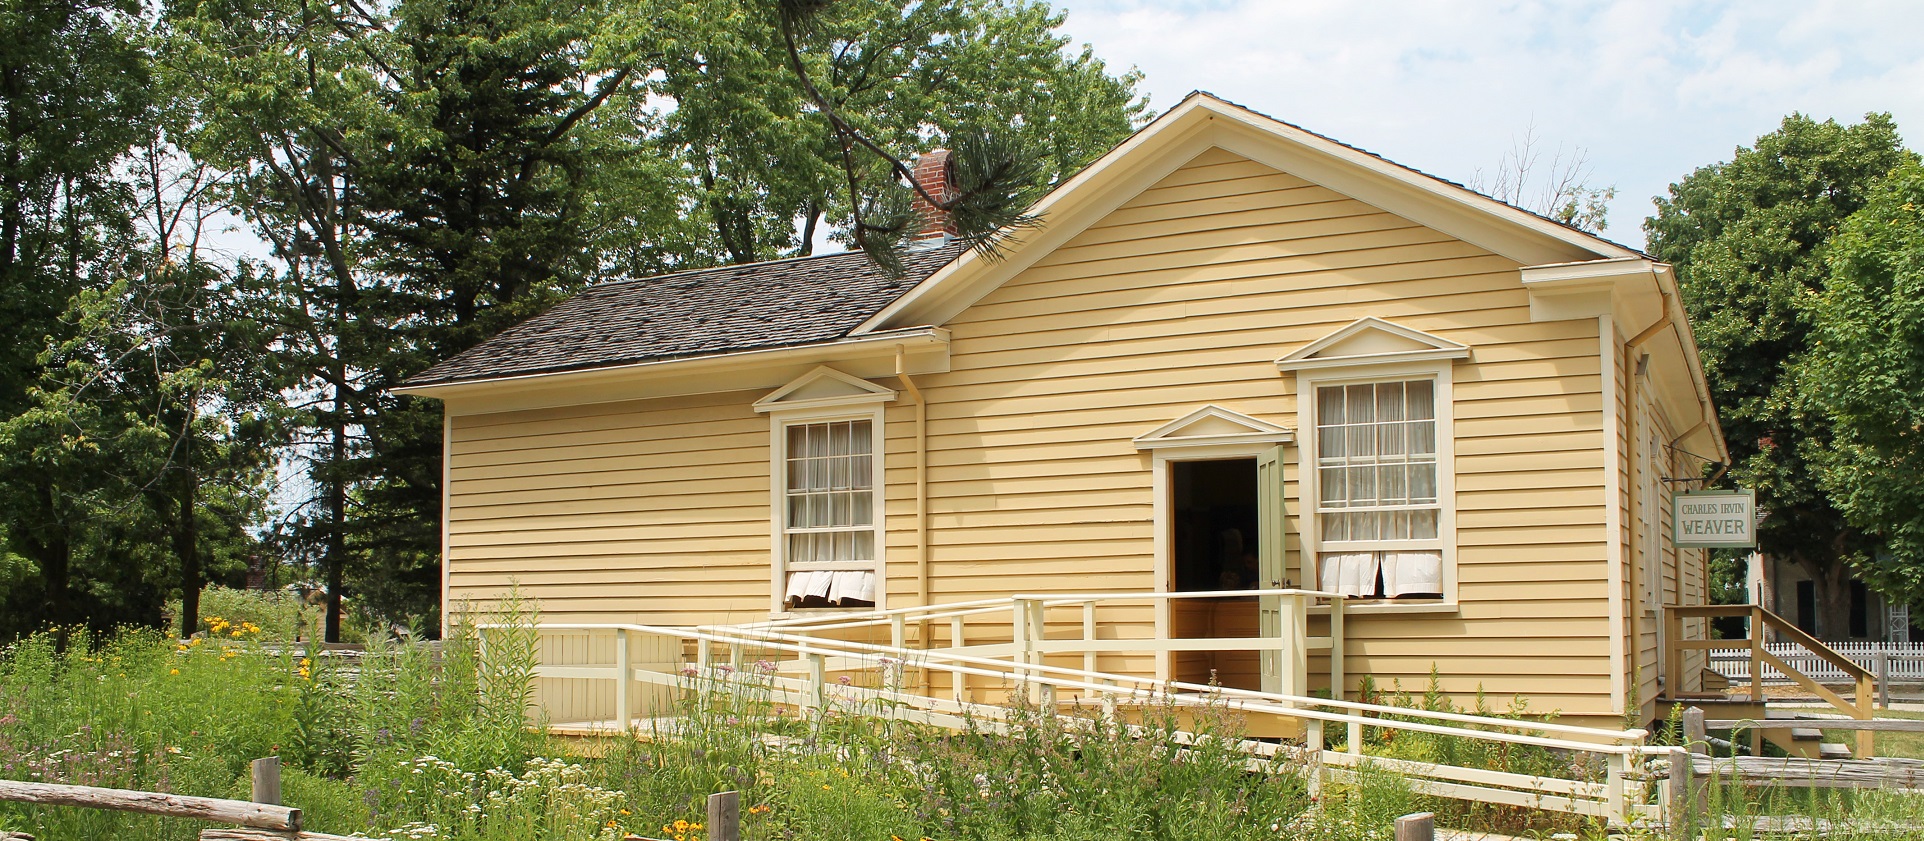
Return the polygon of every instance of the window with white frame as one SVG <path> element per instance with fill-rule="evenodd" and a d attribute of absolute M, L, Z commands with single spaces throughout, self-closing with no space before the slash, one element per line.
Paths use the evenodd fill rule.
<path fill-rule="evenodd" d="M 1316 551 L 1321 589 L 1359 598 L 1441 598 L 1444 594 L 1443 574 L 1445 502 L 1441 492 L 1436 380 L 1426 378 L 1314 385 L 1314 444 Z"/>
<path fill-rule="evenodd" d="M 879 546 L 881 541 L 876 484 L 876 423 L 870 418 L 793 421 L 782 427 L 780 538 L 784 573 L 782 605 L 783 609 L 871 607 L 875 605 Z"/>

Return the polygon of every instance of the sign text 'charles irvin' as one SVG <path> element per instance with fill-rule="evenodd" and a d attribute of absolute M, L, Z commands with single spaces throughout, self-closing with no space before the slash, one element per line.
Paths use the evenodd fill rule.
<path fill-rule="evenodd" d="M 1754 548 L 1756 544 L 1755 528 L 1756 516 L 1754 490 L 1715 490 L 1679 493 L 1673 499 L 1674 545 L 1679 548 Z"/>

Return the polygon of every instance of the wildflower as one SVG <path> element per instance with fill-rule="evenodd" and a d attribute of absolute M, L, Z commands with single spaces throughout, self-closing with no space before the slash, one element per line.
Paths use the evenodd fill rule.
<path fill-rule="evenodd" d="M 752 806 L 748 809 L 749 814 L 761 814 L 766 813 L 772 810 L 772 807 L 767 804 L 759 804 Z"/>
<path fill-rule="evenodd" d="M 178 675 L 180 672 L 178 668 L 170 669 L 170 675 Z"/>

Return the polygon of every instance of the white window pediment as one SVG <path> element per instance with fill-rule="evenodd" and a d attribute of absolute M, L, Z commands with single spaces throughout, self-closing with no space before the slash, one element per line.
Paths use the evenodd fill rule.
<path fill-rule="evenodd" d="M 820 366 L 771 393 L 752 405 L 757 412 L 773 412 L 889 402 L 895 399 L 896 392 L 826 366 Z"/>
<path fill-rule="evenodd" d="M 1293 439 L 1294 431 L 1215 405 L 1208 405 L 1134 439 L 1137 448 L 1148 450 L 1167 447 L 1209 446 L 1237 443 L 1286 443 Z"/>
<path fill-rule="evenodd" d="M 1466 345 L 1374 317 L 1364 317 L 1277 360 L 1277 367 L 1284 371 L 1337 367 L 1347 367 L 1421 361 L 1468 359 L 1471 349 Z"/>

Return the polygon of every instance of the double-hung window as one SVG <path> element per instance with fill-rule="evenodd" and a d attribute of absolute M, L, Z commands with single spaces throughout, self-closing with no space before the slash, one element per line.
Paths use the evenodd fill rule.
<path fill-rule="evenodd" d="M 1314 385 L 1314 444 L 1316 553 L 1321 589 L 1355 597 L 1396 598 L 1443 597 L 1443 527 L 1445 512 L 1440 472 L 1437 382 L 1429 377 Z"/>
<path fill-rule="evenodd" d="M 777 613 L 810 608 L 849 609 L 879 607 L 885 600 L 882 438 L 884 405 L 895 398 L 894 391 L 823 365 L 789 383 L 753 404 L 756 411 L 769 414 L 772 432 L 770 451 L 772 609 Z"/>
<path fill-rule="evenodd" d="M 785 609 L 820 607 L 873 607 L 875 602 L 878 537 L 876 509 L 874 421 L 863 418 L 788 423 L 783 430 L 782 544 L 786 577 L 782 604 Z"/>

